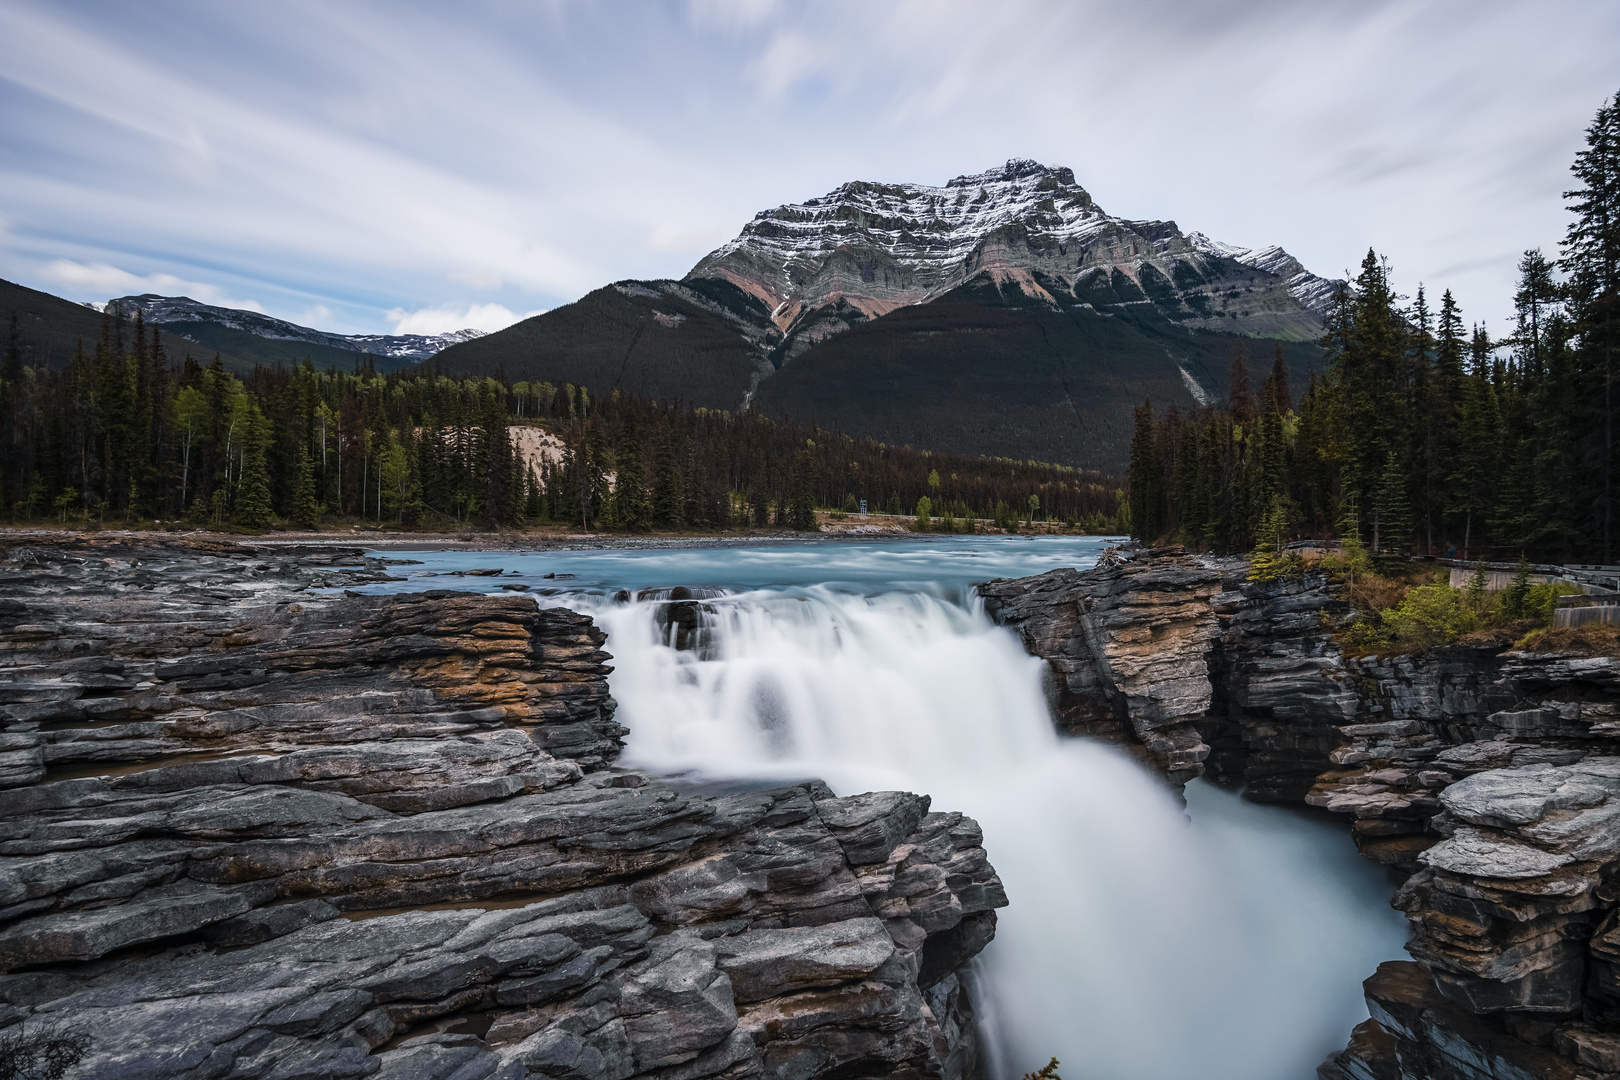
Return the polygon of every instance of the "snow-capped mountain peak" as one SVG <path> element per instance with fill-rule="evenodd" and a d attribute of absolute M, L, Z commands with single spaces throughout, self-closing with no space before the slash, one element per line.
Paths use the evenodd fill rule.
<path fill-rule="evenodd" d="M 1283 293 L 1287 299 L 1255 301 L 1245 316 L 1254 332 L 1312 335 L 1333 285 L 1309 273 L 1280 248 L 1249 249 L 1216 243 L 1199 233 L 1183 234 L 1174 221 L 1135 221 L 1108 215 L 1076 181 L 1072 169 L 1013 158 L 997 169 L 955 177 L 939 187 L 911 183 L 847 182 L 826 195 L 760 212 L 737 237 L 702 259 L 687 277 L 727 280 L 765 303 L 782 331 L 818 310 L 843 307 L 871 319 L 905 305 L 930 301 L 984 273 L 999 286 L 1009 282 L 1031 297 L 1052 299 L 1052 288 L 1080 297 L 1099 273 L 1108 281 L 1116 272 L 1152 293 L 1161 279 L 1188 300 L 1178 318 L 1228 330 L 1234 326 L 1209 310 L 1208 300 L 1238 287 L 1254 293 L 1254 270 L 1276 281 L 1261 291 Z"/>

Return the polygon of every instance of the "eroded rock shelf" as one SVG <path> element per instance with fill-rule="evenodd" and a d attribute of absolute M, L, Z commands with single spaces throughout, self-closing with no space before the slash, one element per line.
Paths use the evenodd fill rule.
<path fill-rule="evenodd" d="M 82 540 L 9 549 L 0 567 L 0 1033 L 75 1028 L 93 1039 L 76 1075 L 91 1077 L 696 1078 L 978 1075 L 978 1048 L 964 966 L 991 938 L 1004 895 L 973 820 L 931 809 L 927 797 L 893 792 L 838 798 L 820 782 L 720 791 L 654 779 L 614 764 L 626 730 L 615 721 L 603 635 L 586 617 L 520 597 L 433 592 L 383 596 L 343 593 L 343 587 L 388 578 L 390 568 L 353 550 L 258 551 L 231 544 Z"/>

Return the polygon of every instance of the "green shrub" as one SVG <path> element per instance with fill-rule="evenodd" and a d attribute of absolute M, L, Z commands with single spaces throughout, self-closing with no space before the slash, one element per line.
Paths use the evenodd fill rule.
<path fill-rule="evenodd" d="M 1444 581 L 1408 589 L 1401 600 L 1382 610 L 1364 610 L 1346 634 L 1345 643 L 1354 649 L 1372 651 L 1391 649 L 1421 650 L 1449 644 L 1474 631 L 1503 628 L 1518 628 L 1529 622 L 1545 627 L 1551 624 L 1558 597 L 1580 591 L 1564 582 L 1524 584 L 1523 592 L 1515 597 L 1510 591 L 1495 595 L 1484 590 L 1484 575 L 1478 571 L 1463 588 L 1453 588 Z"/>
<path fill-rule="evenodd" d="M 1406 647 L 1427 648 L 1445 644 L 1482 627 L 1491 614 L 1488 607 L 1477 607 L 1469 602 L 1464 592 L 1442 583 L 1410 589 L 1401 604 L 1382 613 L 1382 622 L 1387 633 L 1396 642 Z"/>
<path fill-rule="evenodd" d="M 932 500 L 927 496 L 922 496 L 918 501 L 916 511 L 916 518 L 914 524 L 914 530 L 920 533 L 930 531 L 931 525 L 930 515 L 932 510 Z"/>

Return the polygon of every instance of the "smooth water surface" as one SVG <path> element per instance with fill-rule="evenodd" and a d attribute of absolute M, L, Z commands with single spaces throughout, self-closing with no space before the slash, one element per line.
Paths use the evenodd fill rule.
<path fill-rule="evenodd" d="M 999 1075 L 1015 1077 L 1059 1056 L 1065 1076 L 1105 1080 L 1303 1080 L 1365 1014 L 1359 984 L 1382 960 L 1400 955 L 1405 921 L 1388 907 L 1389 885 L 1380 869 L 1357 856 L 1345 825 L 1248 803 L 1206 782 L 1188 786 L 1188 813 L 1131 761 L 1107 748 L 1055 735 L 1041 684 L 1041 662 L 1027 655 L 1013 634 L 990 623 L 970 589 L 976 581 L 1092 564 L 1104 540 L 959 537 L 928 541 L 814 542 L 723 548 L 521 553 L 430 552 L 396 573 L 436 573 L 389 587 L 497 590 L 500 583 L 532 585 L 540 602 L 590 612 L 608 633 L 619 718 L 630 730 L 623 762 L 666 774 L 791 779 L 820 776 L 842 795 L 889 788 L 927 792 L 938 810 L 961 810 L 977 818 L 1012 902 L 980 964 L 983 1023 Z M 704 590 L 706 610 L 701 650 L 676 652 L 638 590 L 681 585 Z M 442 576 L 446 571 L 500 566 L 501 578 Z"/>

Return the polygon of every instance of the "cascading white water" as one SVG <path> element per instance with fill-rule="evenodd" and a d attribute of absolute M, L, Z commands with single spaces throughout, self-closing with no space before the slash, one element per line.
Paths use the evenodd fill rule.
<path fill-rule="evenodd" d="M 937 808 L 967 811 L 984 826 L 987 849 L 1013 900 L 982 963 L 984 1010 L 993 1020 L 998 1072 L 1012 1077 L 1059 1056 L 1068 1076 L 1105 1080 L 1281 1080 L 1307 1077 L 1363 1015 L 1358 982 L 1398 949 L 1405 928 L 1387 905 L 1387 885 L 1355 856 L 1342 829 L 1242 801 L 1200 782 L 1188 788 L 1192 825 L 1166 791 L 1114 751 L 1054 734 L 1041 685 L 1041 664 L 979 611 L 921 591 L 863 595 L 810 587 L 741 593 L 712 599 L 702 652 L 674 650 L 655 618 L 655 605 L 568 598 L 570 607 L 592 607 L 616 660 L 611 686 L 630 734 L 624 761 L 659 772 L 695 771 L 715 777 L 822 778 L 843 795 L 890 788 L 927 792 Z"/>

